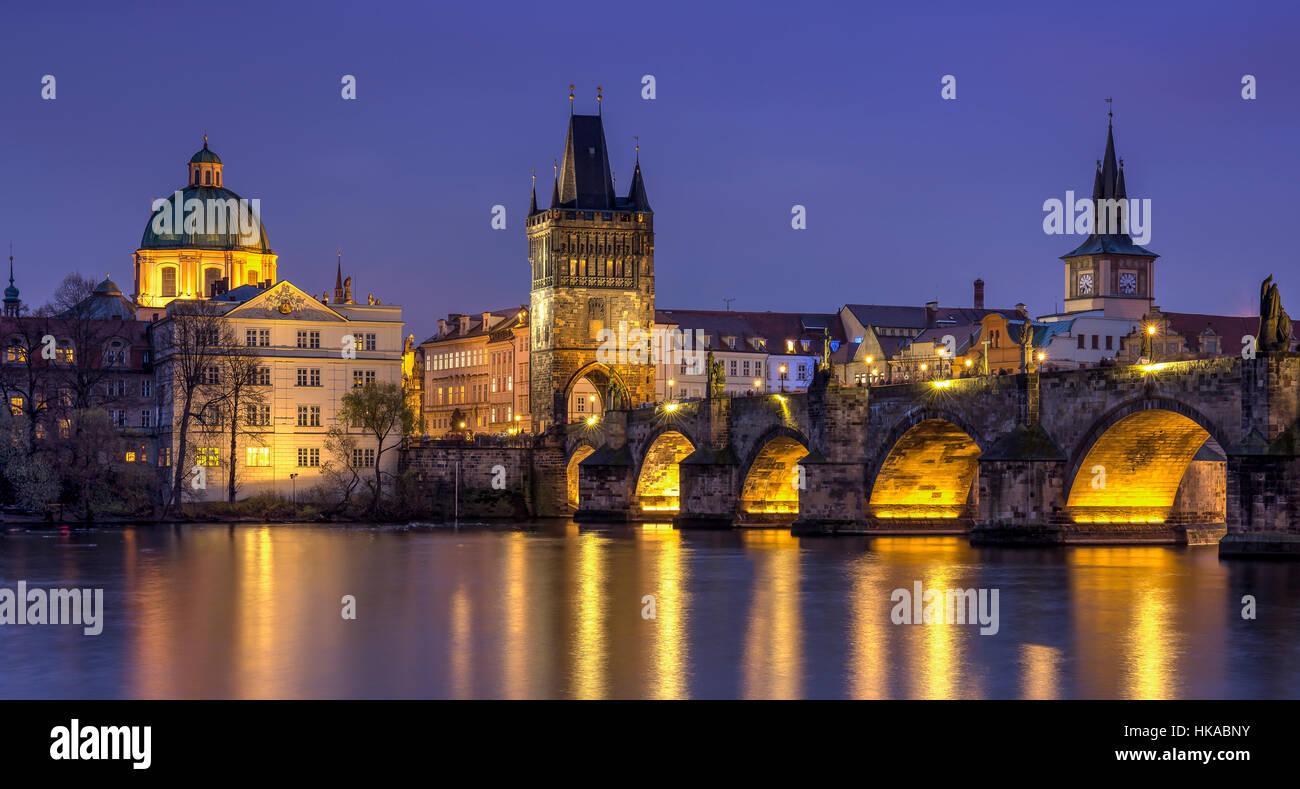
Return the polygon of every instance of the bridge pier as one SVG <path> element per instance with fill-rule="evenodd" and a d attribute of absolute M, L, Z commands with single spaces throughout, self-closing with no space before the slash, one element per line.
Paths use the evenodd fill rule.
<path fill-rule="evenodd" d="M 681 529 L 730 529 L 734 525 L 738 510 L 737 496 L 739 464 L 731 446 L 731 398 L 710 398 L 702 403 L 699 411 L 698 434 L 699 446 L 679 463 L 679 511 L 673 520 L 674 527 Z"/>
<path fill-rule="evenodd" d="M 628 521 L 633 508 L 636 465 L 627 442 L 627 411 L 610 411 L 605 414 L 602 424 L 604 441 L 598 448 L 579 463 L 579 506 L 573 517 L 577 521 Z"/>

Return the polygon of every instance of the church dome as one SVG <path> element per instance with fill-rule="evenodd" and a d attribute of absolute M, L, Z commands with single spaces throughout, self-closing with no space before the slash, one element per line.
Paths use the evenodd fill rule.
<path fill-rule="evenodd" d="M 191 164 L 204 163 L 221 164 L 222 162 L 219 156 L 213 152 L 209 150 L 206 140 L 202 149 L 194 154 L 189 161 Z"/>
<path fill-rule="evenodd" d="M 169 196 L 164 204 L 152 212 L 142 237 L 140 250 L 193 249 L 224 251 L 246 251 L 266 254 L 271 252 L 265 228 L 259 217 L 255 217 L 256 227 L 246 238 L 240 231 L 238 211 L 252 211 L 252 202 L 246 205 L 237 194 L 223 186 L 223 167 L 220 157 L 209 149 L 205 137 L 204 146 L 189 161 L 189 185 L 180 191 L 180 207 L 174 205 L 175 195 Z M 192 200 L 197 200 L 202 209 L 200 222 L 196 232 L 187 232 L 185 219 Z"/>
<path fill-rule="evenodd" d="M 107 277 L 104 281 L 100 283 L 93 289 L 93 293 L 97 294 L 112 295 L 122 295 L 120 288 Z"/>
<path fill-rule="evenodd" d="M 191 199 L 197 199 L 204 208 L 205 222 L 209 206 L 218 201 L 223 205 L 231 205 L 227 201 L 233 200 L 235 205 L 240 205 L 241 198 L 234 192 L 223 187 L 191 186 L 181 190 L 181 223 L 179 227 L 173 225 L 170 232 L 157 232 L 155 220 L 164 212 L 174 212 L 172 197 L 156 211 L 152 213 L 144 231 L 140 245 L 140 249 L 176 249 L 239 250 L 263 253 L 271 253 L 267 232 L 261 220 L 257 218 L 257 230 L 248 238 L 243 238 L 237 223 L 228 223 L 223 232 L 184 233 L 184 209 Z M 203 228 L 207 230 L 221 230 L 221 228 Z"/>

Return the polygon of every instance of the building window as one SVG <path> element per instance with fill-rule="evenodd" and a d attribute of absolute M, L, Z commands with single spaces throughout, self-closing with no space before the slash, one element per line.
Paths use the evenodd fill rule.
<path fill-rule="evenodd" d="M 1113 350 L 1113 336 L 1107 335 L 1105 339 L 1105 350 Z"/>
<path fill-rule="evenodd" d="M 320 448 L 298 448 L 297 453 L 297 463 L 298 467 L 320 467 Z"/>
<path fill-rule="evenodd" d="M 248 404 L 246 414 L 246 423 L 250 426 L 269 426 L 271 422 L 270 406 L 262 404 Z"/>
<path fill-rule="evenodd" d="M 377 350 L 377 338 L 375 333 L 365 333 L 362 335 L 363 345 L 363 350 L 369 351 L 373 351 Z"/>
<path fill-rule="evenodd" d="M 320 368 L 297 368 L 297 386 L 304 387 L 321 387 Z"/>
<path fill-rule="evenodd" d="M 358 448 L 353 450 L 353 466 L 359 468 L 372 468 L 375 464 L 375 449 L 362 449 Z"/>
<path fill-rule="evenodd" d="M 1091 340 L 1091 349 L 1099 349 L 1099 336 L 1094 334 Z"/>
<path fill-rule="evenodd" d="M 142 410 L 140 413 L 140 427 L 148 428 L 152 426 L 152 410 Z"/>
<path fill-rule="evenodd" d="M 1078 335 L 1078 340 L 1077 345 L 1078 349 L 1085 349 L 1086 341 L 1086 335 Z"/>
<path fill-rule="evenodd" d="M 297 426 L 302 427 L 321 427 L 321 406 L 298 405 L 297 408 Z"/>
<path fill-rule="evenodd" d="M 301 349 L 320 349 L 320 331 L 309 331 L 299 330 L 297 333 L 297 347 Z"/>
<path fill-rule="evenodd" d="M 219 448 L 213 447 L 199 447 L 197 451 L 196 461 L 197 465 L 211 467 L 215 467 L 220 465 L 219 456 Z"/>
<path fill-rule="evenodd" d="M 165 298 L 173 298 L 177 296 L 177 268 L 168 266 L 170 267 L 163 267 L 160 271 L 161 295 Z"/>
<path fill-rule="evenodd" d="M 353 383 L 352 385 L 354 389 L 360 388 L 368 384 L 374 384 L 376 381 L 376 371 L 372 370 L 353 370 Z"/>
<path fill-rule="evenodd" d="M 262 366 L 257 369 L 255 377 L 254 384 L 258 386 L 271 386 L 271 371 L 269 367 Z"/>
<path fill-rule="evenodd" d="M 220 370 L 218 366 L 213 365 L 205 367 L 203 374 L 203 384 L 213 386 L 218 385 L 220 381 Z"/>
<path fill-rule="evenodd" d="M 171 448 L 168 446 L 159 447 L 158 466 L 161 467 L 169 467 L 171 464 Z"/>
<path fill-rule="evenodd" d="M 246 450 L 246 465 L 249 467 L 269 467 L 271 464 L 269 451 L 269 447 L 248 447 Z"/>
<path fill-rule="evenodd" d="M 152 396 L 152 381 L 148 379 L 141 380 L 140 393 L 141 397 L 147 398 Z"/>

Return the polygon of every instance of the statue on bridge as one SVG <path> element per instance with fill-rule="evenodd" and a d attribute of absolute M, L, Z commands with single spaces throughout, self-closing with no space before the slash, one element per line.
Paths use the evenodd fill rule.
<path fill-rule="evenodd" d="M 1281 304 L 1278 287 L 1271 274 L 1261 283 L 1260 308 L 1260 319 L 1256 347 L 1258 352 L 1266 353 L 1273 352 L 1287 352 L 1291 350 L 1292 336 L 1292 328 L 1290 319 Z"/>
<path fill-rule="evenodd" d="M 630 408 L 629 395 L 628 390 L 619 379 L 612 377 L 606 391 L 606 396 L 607 410 L 626 410 Z"/>
<path fill-rule="evenodd" d="M 1028 373 L 1036 372 L 1037 368 L 1033 343 L 1033 326 L 1027 314 L 1024 315 L 1024 323 L 1021 329 L 1021 339 L 1020 344 L 1022 352 L 1022 356 L 1023 372 Z"/>
<path fill-rule="evenodd" d="M 712 399 L 719 399 L 725 396 L 725 374 L 724 363 L 720 360 L 715 360 L 713 351 L 709 350 L 706 358 L 707 376 L 707 398 Z"/>

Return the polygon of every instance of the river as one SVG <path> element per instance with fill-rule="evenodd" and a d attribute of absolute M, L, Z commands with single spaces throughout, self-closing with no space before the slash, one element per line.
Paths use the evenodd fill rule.
<path fill-rule="evenodd" d="M 662 525 L 581 525 L 553 522 L 506 527 L 416 528 L 284 525 L 142 527 L 0 532 L 0 586 L 103 588 L 103 632 L 92 637 L 73 625 L 0 625 L 0 698 L 27 698 L 1296 698 L 1300 687 L 1300 563 L 1221 561 L 1213 547 L 974 548 L 958 537 L 796 538 L 783 531 L 681 532 Z M 997 630 L 977 624 L 894 624 L 899 590 L 914 593 L 918 581 L 924 590 L 984 590 Z M 1243 617 L 1243 596 L 1254 596 L 1254 618 Z M 355 600 L 355 619 L 343 617 L 348 594 Z"/>

